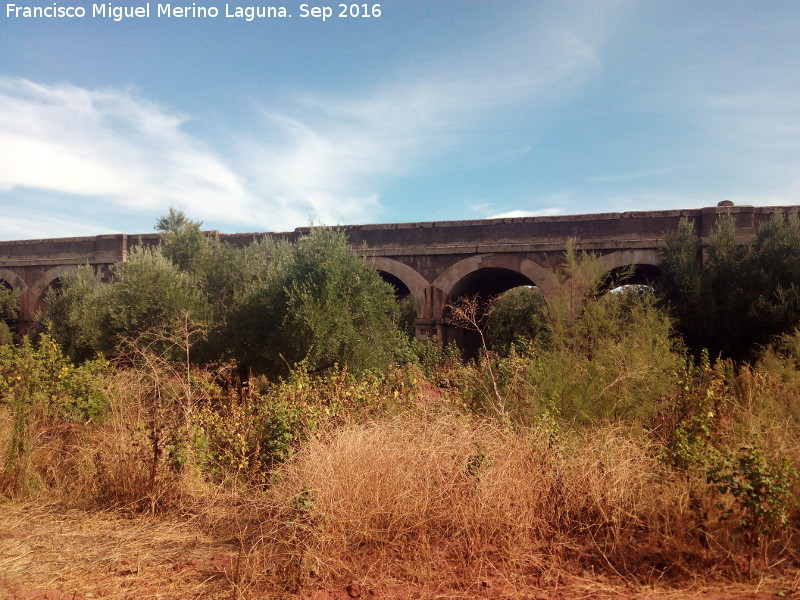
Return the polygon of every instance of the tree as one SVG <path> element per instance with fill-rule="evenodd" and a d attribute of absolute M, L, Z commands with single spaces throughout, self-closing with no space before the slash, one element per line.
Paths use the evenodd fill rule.
<path fill-rule="evenodd" d="M 154 228 L 162 234 L 161 253 L 175 264 L 181 271 L 195 272 L 208 252 L 209 240 L 201 230 L 202 222 L 188 219 L 184 213 L 171 207 L 167 215 L 162 215 L 158 220 Z"/>
<path fill-rule="evenodd" d="M 251 361 L 253 369 L 273 374 L 285 373 L 287 368 L 304 360 L 310 370 L 321 370 L 337 365 L 356 371 L 386 368 L 399 344 L 399 333 L 392 318 L 396 305 L 393 288 L 387 283 L 354 252 L 342 231 L 329 228 L 316 228 L 292 245 L 279 242 L 262 242 L 255 250 L 268 254 L 260 268 L 253 269 L 254 277 L 248 284 L 249 290 L 235 302 L 239 306 L 231 319 L 231 326 L 242 335 L 247 355 L 240 358 Z"/>
<path fill-rule="evenodd" d="M 490 348 L 502 354 L 506 354 L 513 345 L 536 339 L 546 334 L 548 327 L 548 314 L 547 303 L 537 288 L 522 286 L 507 291 L 494 299 L 491 303 L 488 313 L 487 326 L 487 342 Z"/>
<path fill-rule="evenodd" d="M 103 350 L 102 335 L 102 320 L 101 315 L 104 309 L 104 293 L 92 267 L 84 264 L 74 273 L 68 273 L 61 276 L 62 286 L 58 289 L 50 289 L 46 296 L 47 309 L 41 320 L 42 324 L 62 346 L 67 354 L 75 361 L 82 361 L 92 357 Z"/>
<path fill-rule="evenodd" d="M 662 254 L 662 294 L 688 346 L 696 351 L 706 348 L 712 356 L 723 356 L 741 360 L 754 358 L 759 347 L 800 324 L 800 222 L 796 214 L 785 217 L 779 214 L 758 228 L 753 244 L 743 245 L 737 244 L 735 223 L 731 215 L 722 215 L 709 238 L 706 256 L 702 263 L 698 260 L 699 240 L 692 224 L 683 220 L 675 232 L 668 235 Z"/>
<path fill-rule="evenodd" d="M 122 339 L 134 340 L 151 331 L 149 339 L 173 340 L 183 329 L 203 329 L 203 341 L 191 349 L 195 362 L 235 359 L 243 375 L 250 371 L 281 376 L 300 361 L 310 370 L 321 370 L 337 365 L 356 371 L 386 368 L 401 342 L 395 322 L 397 306 L 392 288 L 352 250 L 343 231 L 318 227 L 292 245 L 285 240 L 264 238 L 242 249 L 207 237 L 200 231 L 200 223 L 187 219 L 182 212 L 171 209 L 155 226 L 165 235 L 158 249 L 136 248 L 127 261 L 114 266 L 112 281 L 100 284 L 88 267 L 65 279 L 64 289 L 51 293 L 47 324 L 76 358 L 87 358 L 98 352 L 114 356 Z"/>
<path fill-rule="evenodd" d="M 19 303 L 17 293 L 4 285 L 0 285 L 0 344 L 12 343 L 13 339 L 12 328 L 18 316 L 18 311 Z"/>
<path fill-rule="evenodd" d="M 183 327 L 187 318 L 196 323 L 207 322 L 209 310 L 203 295 L 190 277 L 156 250 L 136 247 L 127 260 L 114 266 L 112 280 L 106 284 L 98 283 L 91 267 L 83 267 L 74 275 L 65 276 L 62 290 L 48 292 L 49 307 L 44 320 L 55 336 L 75 359 L 85 359 L 97 353 L 114 356 L 121 338 L 136 339 L 146 332 L 161 329 L 166 337 Z"/>

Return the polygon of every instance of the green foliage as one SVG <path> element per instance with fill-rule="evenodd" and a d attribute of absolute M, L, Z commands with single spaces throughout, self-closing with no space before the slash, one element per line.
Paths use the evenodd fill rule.
<path fill-rule="evenodd" d="M 426 379 L 443 388 L 455 388 L 459 386 L 458 379 L 458 373 L 463 364 L 463 358 L 460 350 L 454 342 L 442 347 L 434 340 L 429 339 L 425 340 L 412 339 L 407 341 L 400 348 L 403 353 L 398 353 L 397 362 L 404 365 L 413 365 L 420 368 L 422 373 Z"/>
<path fill-rule="evenodd" d="M 16 394 L 24 396 L 30 406 L 36 406 L 41 416 L 54 421 L 85 422 L 101 418 L 109 407 L 102 389 L 102 376 L 108 364 L 102 360 L 88 361 L 76 367 L 63 353 L 59 345 L 48 334 L 40 335 L 35 345 L 26 337 L 19 346 L 0 346 L 0 402 L 7 401 Z"/>
<path fill-rule="evenodd" d="M 677 320 L 677 326 L 688 346 L 696 351 L 705 347 L 715 356 L 720 355 L 737 359 L 751 359 L 755 357 L 759 346 L 766 344 L 775 336 L 790 331 L 800 323 L 800 221 L 796 213 L 787 217 L 777 214 L 759 227 L 754 242 L 749 246 L 737 245 L 735 222 L 731 215 L 722 215 L 709 238 L 706 257 L 701 266 L 698 261 L 699 240 L 692 224 L 684 220 L 675 232 L 669 235 L 662 253 L 663 292 L 666 303 Z"/>
<path fill-rule="evenodd" d="M 194 322 L 203 322 L 208 306 L 190 277 L 180 272 L 158 252 L 147 249 L 136 249 L 127 261 L 116 266 L 113 280 L 106 288 L 107 311 L 104 317 L 106 341 L 111 342 L 122 337 L 132 339 L 149 330 L 156 329 L 169 333 L 177 331 L 187 313 Z"/>
<path fill-rule="evenodd" d="M 209 241 L 200 229 L 202 222 L 195 221 L 188 219 L 182 211 L 170 208 L 168 214 L 160 217 L 154 228 L 162 234 L 162 242 L 161 253 L 183 271 L 194 272 L 199 268 L 208 253 Z"/>
<path fill-rule="evenodd" d="M 677 375 L 676 392 L 663 407 L 661 426 L 669 432 L 664 446 L 666 460 L 674 467 L 682 471 L 700 473 L 717 493 L 733 497 L 734 507 L 725 509 L 722 519 L 736 519 L 736 529 L 746 535 L 753 548 L 788 523 L 788 514 L 796 503 L 792 495 L 792 488 L 799 476 L 786 457 L 769 458 L 757 434 L 751 434 L 750 442 L 737 447 L 735 437 L 722 423 L 731 420 L 735 404 L 728 374 L 721 363 L 710 366 L 707 353 L 703 352 L 698 363 L 687 358 L 682 370 Z M 721 501 L 718 508 L 725 508 Z"/>
<path fill-rule="evenodd" d="M 19 301 L 18 294 L 4 285 L 0 285 L 0 319 L 7 321 L 16 319 L 18 317 L 19 305 Z"/>
<path fill-rule="evenodd" d="M 30 491 L 28 461 L 33 441 L 32 434 L 35 426 L 44 423 L 64 422 L 81 423 L 101 419 L 109 408 L 102 386 L 106 364 L 102 361 L 91 361 L 77 367 L 65 358 L 59 346 L 48 335 L 42 335 L 35 346 L 27 337 L 17 346 L 8 344 L 0 346 L 0 405 L 5 404 L 11 411 L 13 423 L 3 471 L 0 475 L 0 488 L 12 494 Z"/>
<path fill-rule="evenodd" d="M 50 293 L 44 323 L 75 359 L 85 359 L 99 352 L 111 357 L 119 353 L 119 342 L 145 336 L 163 350 L 189 322 L 204 335 L 193 338 L 192 359 L 203 362 L 236 360 L 242 375 L 249 370 L 274 376 L 287 374 L 291 366 L 303 362 L 312 370 L 323 370 L 339 365 L 357 372 L 388 367 L 401 343 L 394 290 L 350 248 L 343 231 L 318 227 L 292 245 L 283 240 L 263 239 L 241 249 L 204 236 L 199 223 L 188 219 L 182 212 L 173 209 L 159 220 L 156 228 L 164 233 L 160 249 L 135 248 L 126 262 L 116 264 L 111 282 L 101 285 L 88 266 L 65 278 L 62 290 Z"/>
<path fill-rule="evenodd" d="M 412 295 L 410 294 L 398 300 L 397 303 L 395 322 L 399 330 L 411 339 L 415 339 L 416 335 L 415 323 L 417 316 L 416 304 Z"/>
<path fill-rule="evenodd" d="M 313 370 L 328 368 L 336 364 L 347 365 L 350 370 L 385 369 L 392 359 L 394 348 L 398 341 L 398 332 L 392 318 L 396 305 L 393 288 L 350 249 L 344 232 L 331 229 L 314 229 L 310 234 L 297 242 L 287 271 L 285 285 L 287 312 L 282 322 L 285 356 L 291 364 L 305 359 Z"/>
<path fill-rule="evenodd" d="M 726 449 L 718 453 L 717 460 L 707 467 L 707 481 L 716 486 L 720 493 L 732 495 L 741 512 L 738 527 L 754 541 L 763 536 L 769 536 L 787 525 L 789 511 L 796 506 L 792 493 L 792 487 L 797 482 L 798 474 L 786 458 L 770 461 L 765 455 L 764 449 L 756 442 L 751 445 L 740 448 L 736 452 Z M 732 514 L 734 509 L 729 509 L 728 513 Z"/>
<path fill-rule="evenodd" d="M 790 365 L 794 369 L 800 369 L 800 326 L 789 332 L 781 334 L 775 339 L 770 347 L 766 348 L 763 354 L 763 359 L 776 353 Z"/>
<path fill-rule="evenodd" d="M 291 366 L 303 362 L 314 372 L 341 365 L 357 373 L 371 369 L 383 370 L 391 362 L 401 338 L 394 321 L 396 303 L 393 289 L 350 248 L 344 233 L 334 229 L 316 228 L 292 245 L 265 241 L 248 250 L 247 256 L 256 256 L 251 273 L 235 300 L 230 325 L 241 345 L 236 355 L 241 362 L 261 373 L 285 375 Z"/>
<path fill-rule="evenodd" d="M 602 294 L 600 288 L 606 274 L 595 257 L 585 255 L 570 257 L 568 252 L 566 271 L 572 275 L 560 301 L 554 302 L 551 311 L 548 341 L 533 354 L 527 378 L 537 404 L 569 420 L 646 415 L 654 410 L 660 397 L 672 385 L 671 376 L 680 360 L 675 351 L 676 342 L 672 337 L 671 319 L 658 307 L 653 294 L 630 290 Z"/>
<path fill-rule="evenodd" d="M 61 290 L 48 293 L 48 309 L 44 322 L 55 338 L 64 345 L 74 359 L 85 359 L 98 353 L 113 356 L 117 354 L 120 342 L 125 339 L 135 339 L 147 333 L 158 331 L 161 338 L 172 338 L 184 325 L 187 319 L 196 323 L 205 322 L 209 311 L 206 301 L 191 278 L 158 252 L 151 249 L 136 247 L 126 262 L 115 264 L 112 282 L 105 284 L 98 283 L 90 267 L 83 267 L 74 275 L 65 276 Z"/>
<path fill-rule="evenodd" d="M 12 330 L 18 316 L 19 306 L 19 301 L 18 294 L 4 285 L 0 285 L 0 344 L 5 344 L 13 342 L 13 334 Z"/>
<path fill-rule="evenodd" d="M 668 459 L 674 467 L 685 470 L 709 464 L 715 461 L 717 454 L 714 447 L 710 442 L 716 433 L 716 424 L 723 409 L 726 398 L 724 392 L 724 377 L 719 368 L 711 369 L 707 352 L 703 351 L 699 360 L 695 362 L 691 357 L 684 357 L 684 361 L 680 369 L 676 370 L 674 390 L 672 394 L 665 398 L 660 415 L 664 422 L 663 427 L 669 432 L 665 445 Z"/>
<path fill-rule="evenodd" d="M 64 274 L 61 278 L 62 286 L 59 290 L 51 289 L 46 294 L 47 309 L 42 319 L 42 323 L 47 331 L 59 342 L 69 356 L 76 360 L 84 360 L 90 358 L 102 350 L 103 324 L 101 317 L 105 302 L 104 293 L 91 265 L 79 266 L 77 272 Z"/>
<path fill-rule="evenodd" d="M 314 375 L 310 374 L 305 364 L 301 364 L 291 372 L 287 379 L 272 383 L 262 378 L 251 381 L 247 392 L 241 397 L 234 395 L 222 402 L 208 401 L 195 412 L 193 419 L 195 442 L 212 472 L 218 475 L 235 474 L 263 483 L 273 467 L 291 456 L 303 440 L 320 432 L 324 427 L 350 420 L 364 419 L 386 412 L 407 401 L 402 393 L 403 383 L 391 376 L 362 375 L 356 376 L 346 371 Z"/>
<path fill-rule="evenodd" d="M 538 289 L 522 286 L 510 290 L 497 297 L 491 302 L 486 326 L 487 346 L 495 351 L 507 355 L 513 345 L 520 345 L 547 335 L 548 331 L 548 313 L 546 301 Z"/>
<path fill-rule="evenodd" d="M 471 409 L 516 422 L 534 423 L 543 415 L 554 415 L 568 421 L 584 422 L 598 419 L 646 416 L 658 408 L 660 398 L 672 385 L 672 375 L 680 361 L 672 331 L 670 317 L 658 307 L 653 294 L 633 287 L 603 294 L 608 271 L 595 256 L 575 252 L 574 244 L 568 243 L 565 262 L 559 277 L 560 289 L 549 307 L 549 319 L 540 323 L 544 330 L 532 341 L 513 345 L 504 357 L 484 348 L 475 365 L 459 371 L 458 382 Z M 451 307 L 451 311 L 465 327 L 481 332 L 480 310 L 472 299 L 464 299 Z"/>

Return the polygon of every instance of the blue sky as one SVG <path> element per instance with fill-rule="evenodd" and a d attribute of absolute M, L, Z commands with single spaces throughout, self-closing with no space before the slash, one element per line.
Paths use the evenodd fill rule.
<path fill-rule="evenodd" d="M 225 231 L 282 231 L 313 222 L 329 224 L 442 220 L 702 207 L 728 199 L 740 204 L 800 204 L 800 2 L 689 2 L 652 0 L 564 2 L 485 0 L 391 0 L 380 3 L 380 18 L 300 18 L 300 2 L 272 3 L 285 8 L 292 18 L 247 21 L 225 17 L 225 3 L 195 0 L 196 6 L 219 7 L 219 18 L 156 18 L 157 2 L 151 2 L 151 18 L 114 20 L 91 16 L 91 2 L 56 0 L 55 5 L 87 7 L 84 19 L 8 17 L 8 1 L 0 5 L 0 240 L 151 231 L 156 218 L 175 205 L 210 229 Z M 52 6 L 54 0 L 14 0 L 17 7 Z M 114 6 L 143 6 L 145 2 L 131 0 Z"/>

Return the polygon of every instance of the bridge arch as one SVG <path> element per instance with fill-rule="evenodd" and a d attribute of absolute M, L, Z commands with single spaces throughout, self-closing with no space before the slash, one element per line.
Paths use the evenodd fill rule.
<path fill-rule="evenodd" d="M 418 318 L 423 315 L 425 299 L 425 292 L 430 284 L 424 277 L 411 267 L 403 263 L 393 259 L 384 257 L 371 257 L 368 262 L 370 266 L 383 274 L 387 274 L 397 280 L 407 288 L 413 299 Z"/>
<path fill-rule="evenodd" d="M 465 296 L 478 296 L 480 301 L 479 311 L 484 312 L 487 306 L 484 302 L 511 289 L 522 286 L 534 286 L 540 291 L 547 302 L 553 300 L 558 292 L 557 282 L 554 274 L 533 261 L 519 254 L 482 254 L 460 260 L 446 269 L 434 280 L 433 287 L 438 293 L 438 301 L 435 307 L 435 318 L 440 324 L 441 339 L 443 343 L 454 342 L 469 356 L 474 356 L 480 346 L 480 337 L 476 331 L 465 328 L 456 327 L 448 323 L 447 307 L 450 302 Z"/>
<path fill-rule="evenodd" d="M 539 289 L 549 304 L 556 296 L 558 292 L 558 284 L 554 274 L 549 270 L 541 266 L 532 260 L 518 255 L 504 254 L 481 254 L 462 259 L 444 270 L 434 281 L 432 285 L 441 292 L 442 300 L 435 317 L 441 318 L 444 305 L 454 294 L 459 295 L 461 291 L 458 286 L 464 286 L 465 278 L 475 277 L 482 270 L 488 270 L 498 276 L 502 277 L 504 271 L 508 279 L 504 290 L 499 282 L 494 285 L 495 293 L 499 293 L 520 285 L 534 285 Z"/>
<path fill-rule="evenodd" d="M 63 275 L 76 273 L 78 269 L 78 265 L 65 265 L 50 268 L 43 273 L 30 288 L 30 294 L 35 304 L 35 312 L 37 313 L 45 307 L 45 295 L 48 289 L 55 283 L 59 283 L 60 279 Z"/>
<path fill-rule="evenodd" d="M 610 270 L 615 268 L 638 264 L 643 265 L 659 266 L 661 262 L 660 254 L 655 250 L 650 249 L 646 250 L 630 250 L 618 251 L 599 256 L 598 261 Z"/>
<path fill-rule="evenodd" d="M 0 268 L 0 279 L 7 283 L 13 290 L 17 292 L 20 296 L 28 290 L 28 286 L 24 280 L 15 272 L 7 268 Z"/>
<path fill-rule="evenodd" d="M 661 260 L 658 252 L 654 250 L 627 250 L 615 252 L 597 257 L 601 264 L 609 270 L 613 280 L 615 275 L 621 273 L 626 267 L 634 267 L 633 276 L 622 282 L 624 284 L 637 284 L 648 285 L 661 276 L 660 266 Z"/>

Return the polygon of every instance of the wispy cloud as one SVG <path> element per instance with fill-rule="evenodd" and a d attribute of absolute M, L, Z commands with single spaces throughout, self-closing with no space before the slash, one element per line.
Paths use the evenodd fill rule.
<path fill-rule="evenodd" d="M 597 69 L 598 57 L 595 48 L 605 13 L 584 18 L 559 30 L 533 28 L 532 22 L 522 19 L 505 37 L 493 36 L 491 45 L 479 43 L 452 56 L 420 66 L 407 67 L 395 78 L 367 90 L 356 90 L 346 95 L 307 91 L 299 95 L 291 109 L 262 108 L 263 129 L 256 128 L 258 138 L 241 142 L 241 155 L 247 157 L 247 168 L 260 197 L 275 199 L 290 222 L 311 215 L 327 223 L 377 221 L 382 213 L 379 190 L 385 180 L 441 171 L 463 154 L 462 146 L 469 146 L 473 155 L 484 133 L 495 127 L 503 110 L 529 109 L 546 104 Z M 504 161 L 531 150 L 531 146 L 507 148 L 500 152 Z"/>
<path fill-rule="evenodd" d="M 120 231 L 90 219 L 88 220 L 61 215 L 48 214 L 41 211 L 21 209 L 14 214 L 9 214 L 0 219 L 0 239 L 37 239 L 87 236 Z"/>
<path fill-rule="evenodd" d="M 134 209 L 159 210 L 171 204 L 184 206 L 209 216 L 240 217 L 247 201 L 239 176 L 212 150 L 183 131 L 187 117 L 167 110 L 127 90 L 89 90 L 67 84 L 48 86 L 22 79 L 0 78 L 0 188 L 8 190 L 29 188 L 73 195 L 75 202 L 89 198 Z"/>
<path fill-rule="evenodd" d="M 486 217 L 490 219 L 513 218 L 527 217 L 546 216 L 552 216 L 564 214 L 564 209 L 560 207 L 551 207 L 538 210 L 514 210 L 496 214 Z"/>
<path fill-rule="evenodd" d="M 605 15 L 583 15 L 574 22 L 567 20 L 560 29 L 533 27 L 534 17 L 519 20 L 502 37 L 487 35 L 486 39 L 424 66 L 403 65 L 381 82 L 334 95 L 325 90 L 303 90 L 282 106 L 257 105 L 249 131 L 234 131 L 226 150 L 202 141 L 186 128 L 191 116 L 158 103 L 131 89 L 88 89 L 69 84 L 50 85 L 0 76 L 0 203 L 8 205 L 20 190 L 45 190 L 84 207 L 101 201 L 114 209 L 158 214 L 172 204 L 212 226 L 261 229 L 289 229 L 312 220 L 328 223 L 349 223 L 381 219 L 380 191 L 387 181 L 441 169 L 463 145 L 476 144 L 476 132 L 490 131 L 504 109 L 547 103 L 593 71 L 599 62 L 595 47 L 600 27 L 594 27 Z M 64 221 L 75 232 L 95 227 L 80 228 L 67 216 Z M 16 214 L 20 228 L 25 222 L 21 212 Z M 195 131 L 210 124 L 193 122 Z"/>

